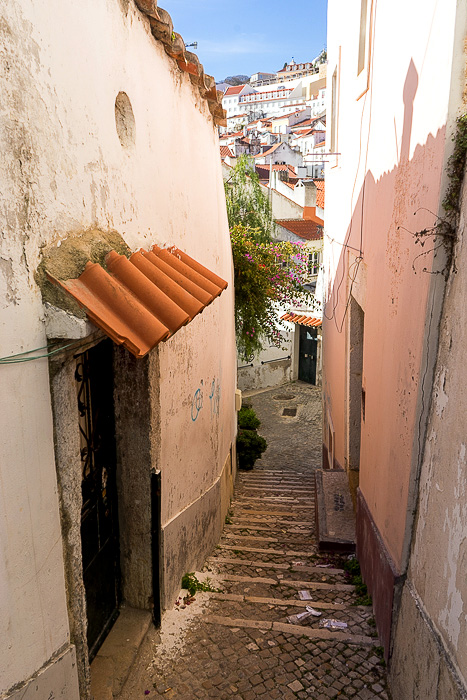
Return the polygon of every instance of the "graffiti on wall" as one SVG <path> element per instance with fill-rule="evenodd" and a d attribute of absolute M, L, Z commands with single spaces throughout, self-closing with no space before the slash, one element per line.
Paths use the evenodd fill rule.
<path fill-rule="evenodd" d="M 195 392 L 192 399 L 191 410 L 191 418 L 193 422 L 197 420 L 199 414 L 203 407 L 203 380 L 201 380 L 200 385 Z"/>
<path fill-rule="evenodd" d="M 219 415 L 220 395 L 220 385 L 217 379 L 212 380 L 211 390 L 209 396 L 210 401 L 211 417 L 212 419 L 215 415 Z"/>
<path fill-rule="evenodd" d="M 214 377 L 210 385 L 208 397 L 210 402 L 210 413 L 211 419 L 219 415 L 221 391 L 221 386 L 218 379 Z M 191 406 L 191 418 L 194 423 L 197 419 L 204 406 L 204 382 L 202 379 L 192 397 Z M 209 387 L 209 383 L 207 381 L 205 386 Z"/>

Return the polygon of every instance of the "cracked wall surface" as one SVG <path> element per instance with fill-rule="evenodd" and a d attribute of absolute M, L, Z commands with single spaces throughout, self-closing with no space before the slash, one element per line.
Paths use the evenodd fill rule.
<path fill-rule="evenodd" d="M 0 433 L 2 437 L 0 460 L 0 568 L 1 574 L 0 625 L 8 633 L 0 635 L 0 695 L 8 697 L 42 669 L 39 678 L 45 693 L 51 660 L 66 647 L 69 672 L 76 674 L 76 664 L 87 665 L 82 641 L 73 650 L 73 640 L 86 632 L 82 619 L 70 622 L 69 615 L 82 616 L 83 602 L 67 608 L 67 592 L 72 584 L 79 595 L 79 549 L 64 558 L 59 502 L 76 474 L 65 474 L 58 485 L 49 367 L 46 357 L 47 341 L 42 293 L 35 276 L 44 252 L 91 231 L 117 232 L 131 250 L 154 245 L 175 245 L 230 282 L 232 278 L 232 263 L 217 137 L 212 116 L 221 118 L 211 86 L 198 85 L 178 63 L 184 57 L 171 57 L 148 17 L 131 1 L 88 0 L 73 4 L 52 0 L 42 7 L 33 0 L 13 0 L 0 8 L 0 189 L 0 358 L 34 350 L 28 357 L 38 359 L 1 366 Z M 157 467 L 159 449 L 164 465 L 163 488 L 167 498 L 165 520 L 172 519 L 221 479 L 234 435 L 235 344 L 233 318 L 233 290 L 231 284 L 222 296 L 164 346 L 160 362 L 162 411 L 172 411 L 164 423 L 163 447 L 156 447 L 157 435 L 151 434 L 151 458 Z M 122 92 L 128 97 L 135 122 L 122 142 L 117 131 L 115 105 Z M 57 460 L 75 465 L 76 445 L 66 440 L 66 431 L 55 442 L 63 441 Z M 71 430 L 77 418 L 69 410 L 59 420 Z M 198 410 L 200 382 L 204 382 L 204 413 Z M 65 684 L 69 700 L 76 698 L 76 684 Z M 56 394 L 67 394 L 63 405 L 72 406 L 70 386 Z M 81 677 L 81 696 L 85 698 L 86 669 Z"/>

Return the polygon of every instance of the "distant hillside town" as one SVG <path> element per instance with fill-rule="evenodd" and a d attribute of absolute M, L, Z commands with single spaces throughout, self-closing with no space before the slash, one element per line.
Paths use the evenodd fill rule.
<path fill-rule="evenodd" d="M 318 357 L 321 350 L 321 342 L 322 260 L 325 193 L 324 169 L 326 158 L 326 82 L 327 57 L 324 50 L 312 61 L 305 63 L 295 63 L 293 59 L 276 73 L 255 73 L 249 80 L 238 85 L 217 84 L 217 89 L 223 91 L 222 106 L 226 113 L 224 122 L 219 128 L 220 155 L 224 180 L 228 182 L 239 157 L 246 156 L 254 169 L 264 192 L 270 201 L 275 227 L 274 238 L 300 243 L 306 248 L 308 263 L 308 288 L 314 295 L 314 302 L 311 308 L 288 310 L 315 320 Z M 282 355 L 279 350 L 268 348 L 248 365 L 239 368 L 238 381 L 242 389 L 255 389 L 258 381 L 270 383 L 270 364 Z M 287 348 L 289 362 L 284 365 L 287 379 L 294 366 L 293 356 L 300 343 L 294 341 L 295 325 L 291 324 L 290 332 L 283 335 L 283 346 Z M 318 360 L 316 383 L 320 381 L 320 364 Z M 232 83 L 239 76 L 230 76 Z"/>

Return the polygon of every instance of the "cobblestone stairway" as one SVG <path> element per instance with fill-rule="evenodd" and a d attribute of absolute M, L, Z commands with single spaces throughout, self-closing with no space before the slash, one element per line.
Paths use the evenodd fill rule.
<path fill-rule="evenodd" d="M 325 700 L 329 698 L 388 699 L 385 669 L 381 660 L 371 608 L 358 605 L 357 595 L 342 569 L 343 558 L 324 556 L 318 552 L 315 539 L 314 470 L 309 468 L 309 444 L 303 439 L 298 447 L 284 445 L 283 434 L 290 435 L 290 428 L 280 420 L 280 406 L 273 404 L 273 394 L 260 397 L 264 411 L 255 405 L 263 421 L 261 431 L 268 438 L 269 448 L 254 470 L 238 474 L 235 496 L 220 543 L 206 562 L 205 569 L 221 591 L 196 594 L 206 601 L 203 609 L 185 632 L 184 643 L 172 659 L 162 658 L 156 647 L 152 649 L 153 659 L 147 670 L 140 671 L 140 685 L 133 683 L 133 693 L 124 694 L 125 700 L 141 697 L 145 683 L 150 697 L 190 700 L 197 698 L 217 698 L 221 700 L 285 700 L 302 699 Z M 299 386 L 294 389 L 295 405 L 305 407 L 301 427 L 295 424 L 295 434 L 301 430 L 304 437 L 319 429 L 319 393 Z M 292 624 L 287 618 L 305 611 L 308 604 L 322 615 L 309 618 L 302 624 Z M 348 626 L 341 630 L 322 628 L 323 618 L 344 621 Z M 298 593 L 309 590 L 312 600 L 301 600 Z"/>

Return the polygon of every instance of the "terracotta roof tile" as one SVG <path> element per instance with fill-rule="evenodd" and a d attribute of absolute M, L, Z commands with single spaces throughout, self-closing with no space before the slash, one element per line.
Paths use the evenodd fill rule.
<path fill-rule="evenodd" d="M 312 179 L 317 188 L 317 192 L 316 205 L 322 209 L 326 208 L 325 207 L 325 179 Z"/>
<path fill-rule="evenodd" d="M 90 320 L 118 344 L 122 344 L 137 357 L 142 357 L 160 342 L 171 336 L 216 298 L 228 286 L 225 281 L 177 248 L 165 249 L 154 246 L 152 252 L 140 251 L 133 254 L 129 259 L 113 250 L 108 253 L 105 259 L 107 270 L 98 263 L 87 262 L 84 270 L 77 279 L 60 280 L 48 273 L 48 279 L 68 292 L 85 310 Z"/>
<path fill-rule="evenodd" d="M 285 314 L 281 318 L 281 320 L 287 321 L 301 325 L 312 327 L 320 327 L 322 324 L 322 319 L 317 318 L 305 315 L 302 315 L 295 313 L 290 312 Z"/>
<path fill-rule="evenodd" d="M 276 220 L 276 224 L 282 227 L 303 239 L 308 240 L 320 240 L 323 236 L 322 227 L 320 226 L 314 221 L 310 219 L 288 219 L 284 220 Z"/>
<path fill-rule="evenodd" d="M 227 157 L 231 157 L 234 155 L 233 154 L 228 146 L 224 145 L 220 145 L 220 153 L 221 159 L 223 159 Z"/>
<path fill-rule="evenodd" d="M 260 153 L 254 156 L 256 158 L 257 158 L 268 155 L 274 152 L 278 147 L 282 145 L 283 144 L 279 143 L 274 145 L 266 151 L 262 153 Z"/>
<path fill-rule="evenodd" d="M 241 84 L 243 85 L 232 86 L 228 88 L 224 94 L 224 96 L 228 96 L 238 94 L 242 91 L 246 84 Z"/>

